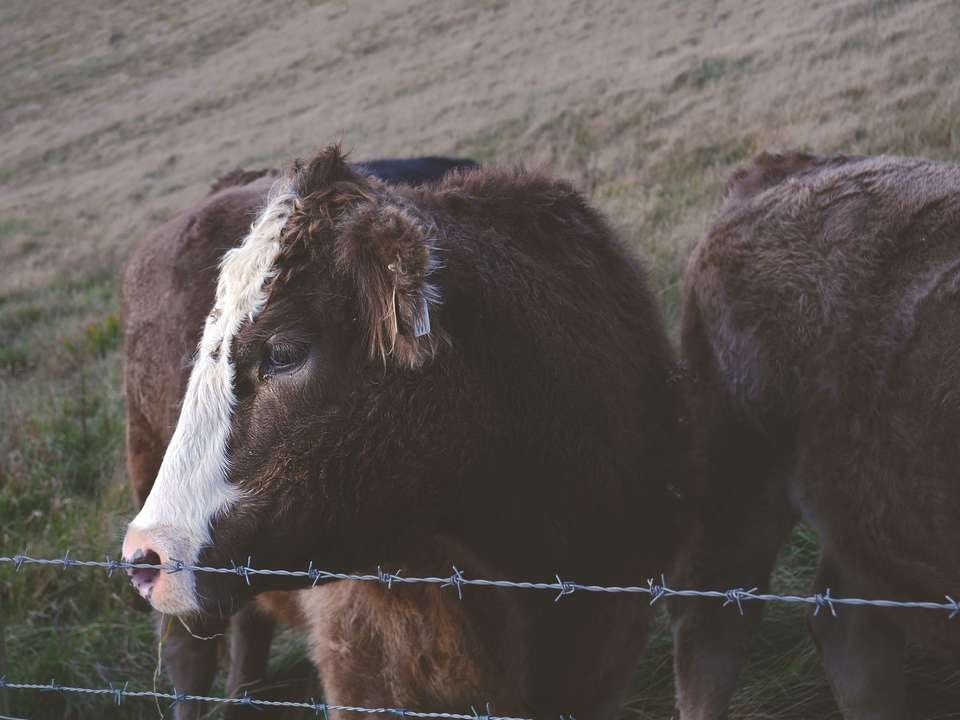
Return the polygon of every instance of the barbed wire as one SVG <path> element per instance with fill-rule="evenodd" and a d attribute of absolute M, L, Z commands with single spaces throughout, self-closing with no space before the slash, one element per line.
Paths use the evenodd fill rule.
<path fill-rule="evenodd" d="M 65 570 L 76 567 L 104 569 L 110 577 L 116 570 L 149 569 L 170 573 L 191 572 L 236 575 L 250 584 L 251 576 L 301 577 L 309 580 L 313 586 L 333 580 L 348 580 L 378 583 L 392 589 L 393 584 L 430 584 L 453 588 L 462 600 L 464 586 L 489 587 L 549 591 L 556 592 L 555 602 L 576 592 L 601 593 L 630 593 L 650 596 L 650 606 L 665 598 L 693 598 L 722 600 L 724 606 L 735 606 L 742 616 L 744 602 L 776 602 L 814 606 L 814 613 L 828 612 L 835 618 L 838 606 L 861 606 L 948 611 L 950 620 L 960 616 L 960 602 L 947 594 L 944 601 L 909 601 L 832 596 L 830 589 L 809 595 L 785 595 L 758 592 L 757 586 L 749 589 L 740 587 L 723 590 L 679 589 L 669 587 L 663 574 L 659 582 L 649 578 L 645 585 L 621 586 L 586 584 L 564 580 L 557 573 L 553 582 L 520 581 L 466 577 L 455 565 L 450 576 L 403 576 L 400 571 L 390 573 L 378 568 L 377 573 L 359 574 L 327 571 L 315 568 L 311 562 L 305 570 L 255 568 L 250 557 L 246 564 L 217 567 L 198 565 L 176 560 L 161 564 L 130 562 L 107 557 L 104 561 L 73 559 L 67 551 L 62 558 L 35 558 L 22 554 L 0 557 L 0 564 L 13 565 L 18 572 L 24 565 L 55 566 Z"/>
<path fill-rule="evenodd" d="M 130 690 L 127 682 L 121 686 L 111 684 L 106 688 L 93 688 L 59 685 L 53 680 L 45 684 L 12 682 L 0 676 L 0 689 L 24 690 L 111 697 L 116 705 L 120 705 L 128 698 L 148 698 L 171 701 L 171 708 L 183 702 L 198 702 L 261 708 L 267 707 L 312 710 L 317 715 L 326 718 L 329 711 L 397 716 L 401 718 L 419 718 L 437 720 L 532 720 L 528 718 L 493 715 L 488 704 L 483 714 L 471 707 L 471 713 L 439 712 L 383 707 L 364 707 L 311 701 L 271 700 L 255 698 L 246 693 L 242 696 L 233 698 L 190 694 L 177 691 Z M 560 715 L 558 720 L 574 720 L 573 716 Z"/>

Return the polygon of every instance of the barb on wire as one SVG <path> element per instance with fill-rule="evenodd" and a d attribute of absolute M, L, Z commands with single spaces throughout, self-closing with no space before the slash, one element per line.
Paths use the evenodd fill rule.
<path fill-rule="evenodd" d="M 754 587 L 748 591 L 742 588 L 736 588 L 726 591 L 726 599 L 723 605 L 725 607 L 732 604 L 736 605 L 740 615 L 744 616 L 742 601 L 751 599 L 751 595 L 757 591 L 758 587 Z"/>
<path fill-rule="evenodd" d="M 960 618 L 960 602 L 948 594 L 943 601 L 909 601 L 832 596 L 830 589 L 810 595 L 784 595 L 758 592 L 758 588 L 745 589 L 740 587 L 723 590 L 681 589 L 669 587 L 663 574 L 658 582 L 650 577 L 643 586 L 613 586 L 579 583 L 563 579 L 556 573 L 552 582 L 521 581 L 467 577 L 455 565 L 450 576 L 403 576 L 400 570 L 390 573 L 378 567 L 376 573 L 364 574 L 336 572 L 318 569 L 311 563 L 303 570 L 254 568 L 250 557 L 242 566 L 232 562 L 230 567 L 216 567 L 199 565 L 173 560 L 163 564 L 136 563 L 108 558 L 103 561 L 73 559 L 67 552 L 62 558 L 35 558 L 22 554 L 0 557 L 0 565 L 10 564 L 19 572 L 24 565 L 56 566 L 65 569 L 80 567 L 105 569 L 110 576 L 117 569 L 155 569 L 170 573 L 185 571 L 216 574 L 237 575 L 249 585 L 253 576 L 302 577 L 314 585 L 333 580 L 348 580 L 379 583 L 391 590 L 395 584 L 431 584 L 454 589 L 462 600 L 464 586 L 553 591 L 556 601 L 575 592 L 612 594 L 621 593 L 647 595 L 654 606 L 661 598 L 695 598 L 720 600 L 724 606 L 733 605 L 742 615 L 744 602 L 774 602 L 810 605 L 818 616 L 824 610 L 836 618 L 839 606 L 864 606 L 948 611 L 950 619 Z"/>
<path fill-rule="evenodd" d="M 109 688 L 113 695 L 115 704 L 119 706 L 124 702 L 128 688 L 128 682 L 125 682 L 122 687 L 114 687 L 113 683 L 109 683 Z"/>
<path fill-rule="evenodd" d="M 946 599 L 952 614 L 949 615 L 949 619 L 953 619 L 957 617 L 960 612 L 960 602 L 959 602 L 950 596 L 947 594 Z"/>
<path fill-rule="evenodd" d="M 317 703 L 311 700 L 315 714 L 318 718 L 322 714 L 324 720 L 328 720 L 326 705 L 325 703 Z"/>
<path fill-rule="evenodd" d="M 482 714 L 477 711 L 475 707 L 471 706 L 471 710 L 473 714 L 474 720 L 490 720 L 492 716 L 491 708 L 489 702 L 486 705 L 486 712 Z"/>
<path fill-rule="evenodd" d="M 122 568 L 122 564 L 120 561 L 113 559 L 109 556 L 105 556 L 105 567 L 108 578 L 112 576 L 114 571 Z"/>
<path fill-rule="evenodd" d="M 562 581 L 558 573 L 555 576 L 559 588 L 559 592 L 553 601 L 556 602 L 558 601 L 563 597 L 567 595 L 573 594 L 578 587 L 576 583 Z"/>
<path fill-rule="evenodd" d="M 470 713 L 412 710 L 403 708 L 350 706 L 310 701 L 270 700 L 255 698 L 246 693 L 241 697 L 230 698 L 183 693 L 175 689 L 171 691 L 131 690 L 126 683 L 122 687 L 111 684 L 106 688 L 93 688 L 57 685 L 53 680 L 48 684 L 11 682 L 5 678 L 2 687 L 15 690 L 54 692 L 62 694 L 77 694 L 110 697 L 119 705 L 125 698 L 150 698 L 172 701 L 173 705 L 185 702 L 197 702 L 254 707 L 295 708 L 313 710 L 318 716 L 322 713 L 325 718 L 328 710 L 350 713 L 388 715 L 436 720 L 532 720 L 528 718 L 492 715 L 488 703 L 486 715 L 478 715 L 472 707 Z"/>
<path fill-rule="evenodd" d="M 463 598 L 463 593 L 462 588 L 465 578 L 461 571 L 454 565 L 452 568 L 453 573 L 450 577 L 448 582 L 443 584 L 442 587 L 455 587 L 459 598 L 461 601 Z"/>
<path fill-rule="evenodd" d="M 252 558 L 248 556 L 247 565 L 236 565 L 232 560 L 231 563 L 234 573 L 243 578 L 248 586 L 251 584 L 250 579 L 250 575 L 256 571 L 252 566 Z M 178 571 L 183 568 L 183 564 L 178 562 L 177 567 Z"/>
<path fill-rule="evenodd" d="M 814 597 L 816 604 L 814 611 L 814 616 L 819 615 L 822 610 L 827 609 L 834 618 L 838 615 L 835 607 L 830 588 L 827 588 L 823 594 L 815 594 Z"/>
<path fill-rule="evenodd" d="M 647 593 L 651 596 L 650 605 L 653 606 L 659 599 L 665 595 L 672 594 L 672 592 L 666 585 L 666 581 L 664 575 L 661 575 L 661 583 L 657 585 L 652 578 L 648 578 L 647 583 Z"/>

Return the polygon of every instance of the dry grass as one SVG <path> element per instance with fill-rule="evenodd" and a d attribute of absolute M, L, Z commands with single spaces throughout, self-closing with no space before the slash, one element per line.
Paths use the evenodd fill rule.
<path fill-rule="evenodd" d="M 701 237 L 731 168 L 760 149 L 802 147 L 821 151 L 910 153 L 939 158 L 960 158 L 960 6 L 951 0 L 859 0 L 800 3 L 785 0 L 533 1 L 323 1 L 114 3 L 96 8 L 46 0 L 0 5 L 0 264 L 0 514 L 0 550 L 60 551 L 66 545 L 91 556 L 113 548 L 129 503 L 122 484 L 119 353 L 111 318 L 117 311 L 115 271 L 136 241 L 177 209 L 201 197 L 213 178 L 237 166 L 276 165 L 339 138 L 357 157 L 460 152 L 490 163 L 524 162 L 573 179 L 611 216 L 628 242 L 646 257 L 668 321 L 675 328 L 681 271 L 690 248 Z M 120 674 L 146 685 L 151 668 L 150 632 L 145 617 L 129 610 L 119 583 L 40 573 L 20 575 L 8 590 L 9 673 L 99 683 Z M 837 716 L 798 612 L 771 612 L 736 702 L 735 718 L 816 718 Z M 670 704 L 669 641 L 661 631 L 643 665 L 627 715 L 637 718 L 667 717 Z M 805 590 L 815 550 L 813 539 L 801 530 L 787 552 L 778 581 L 781 587 Z M 931 717 L 959 682 L 921 662 L 910 681 Z M 32 717 L 79 717 L 93 706 L 19 697 L 13 708 Z"/>

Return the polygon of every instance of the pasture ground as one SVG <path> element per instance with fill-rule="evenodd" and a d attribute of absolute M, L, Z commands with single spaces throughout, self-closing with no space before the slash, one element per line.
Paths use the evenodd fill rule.
<path fill-rule="evenodd" d="M 180 208 L 202 198 L 213 179 L 237 167 L 276 166 L 338 138 L 358 159 L 431 153 L 464 154 L 486 163 L 523 162 L 572 179 L 593 198 L 647 263 L 670 328 L 676 329 L 680 274 L 690 249 L 702 235 L 732 167 L 762 149 L 806 148 L 819 152 L 896 153 L 960 160 L 960 5 L 952 0 L 661 0 L 542 0 L 512 4 L 499 0 L 343 0 L 216 3 L 209 0 L 84 4 L 36 0 L 0 5 L 0 431 L 0 553 L 60 554 L 69 547 L 78 558 L 115 554 L 132 505 L 123 470 L 118 270 L 133 245 Z M 150 687 L 157 649 L 147 615 L 131 609 L 125 582 L 88 571 L 3 570 L 8 677 L 98 686 L 115 681 Z M 838 718 L 798 608 L 773 607 L 766 618 L 734 705 L 733 719 Z M 625 719 L 668 718 L 672 694 L 669 636 L 662 624 L 639 670 Z M 102 701 L 18 693 L 10 698 L 12 714 L 30 718 L 157 717 L 153 704 L 131 701 L 121 708 Z M 960 670 L 913 651 L 910 689 L 923 717 L 960 718 L 946 703 L 960 693 Z M 784 552 L 776 577 L 777 590 L 809 591 L 817 541 L 802 527 Z M 274 653 L 279 695 L 295 692 L 281 680 L 304 668 L 297 638 L 288 632 Z"/>

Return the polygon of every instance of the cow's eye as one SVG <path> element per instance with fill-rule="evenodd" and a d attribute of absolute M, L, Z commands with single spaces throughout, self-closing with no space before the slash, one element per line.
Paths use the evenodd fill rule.
<path fill-rule="evenodd" d="M 305 344 L 282 341 L 269 341 L 266 346 L 261 365 L 261 376 L 269 376 L 294 370 L 301 366 L 306 358 L 308 349 Z"/>

